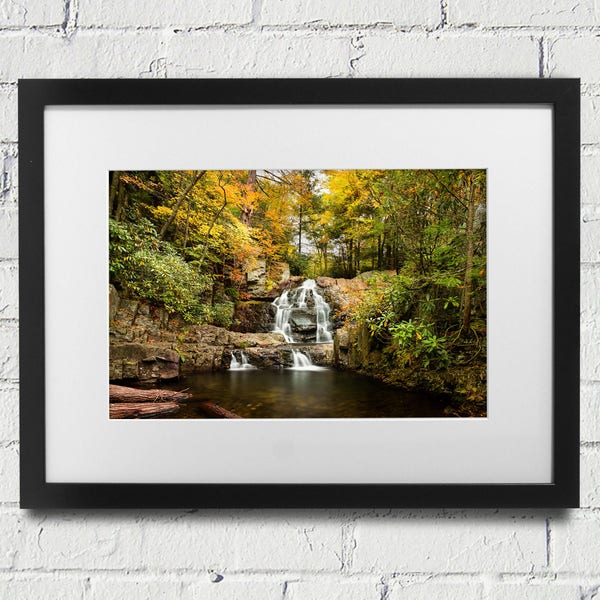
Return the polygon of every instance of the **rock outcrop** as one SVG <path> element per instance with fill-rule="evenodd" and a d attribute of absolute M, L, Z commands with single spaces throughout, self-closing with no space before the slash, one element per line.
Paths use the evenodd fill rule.
<path fill-rule="evenodd" d="M 267 333 L 271 331 L 274 318 L 274 310 L 270 300 L 266 301 L 251 300 L 238 303 L 235 309 L 231 330 L 243 333 L 256 332 Z"/>
<path fill-rule="evenodd" d="M 110 286 L 110 342 L 109 375 L 111 381 L 136 380 L 150 382 L 172 379 L 182 375 L 229 368 L 232 353 L 244 351 L 252 364 L 261 368 L 272 368 L 292 365 L 292 356 L 290 347 L 280 333 L 230 331 L 224 328 L 211 325 L 189 325 L 178 316 L 170 315 L 163 309 L 141 302 L 120 297 L 115 288 Z M 333 344 L 302 346 L 302 351 L 310 355 L 314 363 L 320 365 L 331 364 L 333 359 Z M 269 328 L 266 316 L 262 316 L 263 329 Z M 253 313 L 248 307 L 253 303 L 244 301 L 246 311 Z M 258 302 L 257 306 L 263 305 L 270 306 L 270 303 Z"/>

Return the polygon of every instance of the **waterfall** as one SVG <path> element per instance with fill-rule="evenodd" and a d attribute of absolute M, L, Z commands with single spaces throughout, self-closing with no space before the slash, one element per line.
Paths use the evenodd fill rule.
<path fill-rule="evenodd" d="M 276 308 L 275 324 L 273 332 L 280 333 L 284 336 L 286 342 L 291 343 L 294 341 L 292 335 L 291 326 L 289 322 L 293 306 L 289 300 L 289 291 L 286 290 L 277 298 L 272 303 Z"/>
<path fill-rule="evenodd" d="M 292 350 L 293 366 L 289 369 L 299 371 L 322 371 L 327 370 L 323 367 L 313 365 L 312 361 L 309 355 L 302 352 L 298 350 Z"/>
<path fill-rule="evenodd" d="M 298 369 L 302 369 L 313 366 L 310 356 L 307 355 L 297 350 L 292 350 L 293 362 L 293 368 Z"/>
<path fill-rule="evenodd" d="M 241 361 L 238 361 L 234 353 L 231 353 L 231 360 L 229 370 L 242 370 L 255 369 L 256 367 L 250 363 L 244 351 L 241 351 Z"/>
<path fill-rule="evenodd" d="M 277 298 L 272 303 L 276 310 L 274 327 L 273 332 L 282 334 L 287 343 L 314 341 L 318 343 L 332 343 L 333 339 L 331 331 L 330 320 L 331 308 L 324 298 L 318 293 L 316 282 L 312 279 L 306 279 L 301 286 L 293 290 L 286 290 Z"/>

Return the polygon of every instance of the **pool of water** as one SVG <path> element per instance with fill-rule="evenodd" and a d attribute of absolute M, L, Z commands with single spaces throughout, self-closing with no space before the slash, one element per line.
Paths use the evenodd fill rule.
<path fill-rule="evenodd" d="M 168 418 L 205 418 L 199 407 L 201 401 L 210 401 L 245 418 L 373 418 L 444 417 L 446 403 L 442 397 L 429 394 L 402 391 L 372 378 L 355 373 L 324 368 L 317 370 L 295 370 L 289 369 L 222 371 L 198 374 L 179 379 L 168 386 L 173 389 L 188 389 L 194 396 L 194 400 L 183 404 L 179 413 Z"/>

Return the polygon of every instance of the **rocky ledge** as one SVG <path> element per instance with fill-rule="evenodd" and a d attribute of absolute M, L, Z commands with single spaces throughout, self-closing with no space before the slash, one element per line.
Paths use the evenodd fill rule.
<path fill-rule="evenodd" d="M 111 381 L 132 380 L 151 382 L 173 379 L 183 375 L 229 368 L 233 353 L 240 361 L 242 350 L 251 364 L 259 368 L 273 368 L 293 365 L 292 349 L 308 354 L 315 365 L 330 365 L 333 360 L 333 344 L 287 344 L 282 334 L 274 333 L 248 333 L 233 331 L 211 325 L 190 325 L 161 309 L 138 301 L 121 298 L 111 285 L 110 296 L 110 347 L 109 376 Z"/>

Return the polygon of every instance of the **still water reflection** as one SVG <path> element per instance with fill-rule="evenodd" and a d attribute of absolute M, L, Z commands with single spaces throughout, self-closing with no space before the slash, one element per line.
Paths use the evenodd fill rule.
<path fill-rule="evenodd" d="M 443 417 L 446 404 L 443 398 L 429 394 L 402 391 L 371 378 L 351 372 L 342 372 L 331 369 L 311 370 L 272 369 L 211 372 L 185 377 L 170 386 L 174 389 L 189 389 L 198 400 L 207 400 L 246 418 L 360 418 Z M 190 402 L 182 405 L 182 410 L 173 418 L 204 418 L 197 402 Z"/>

